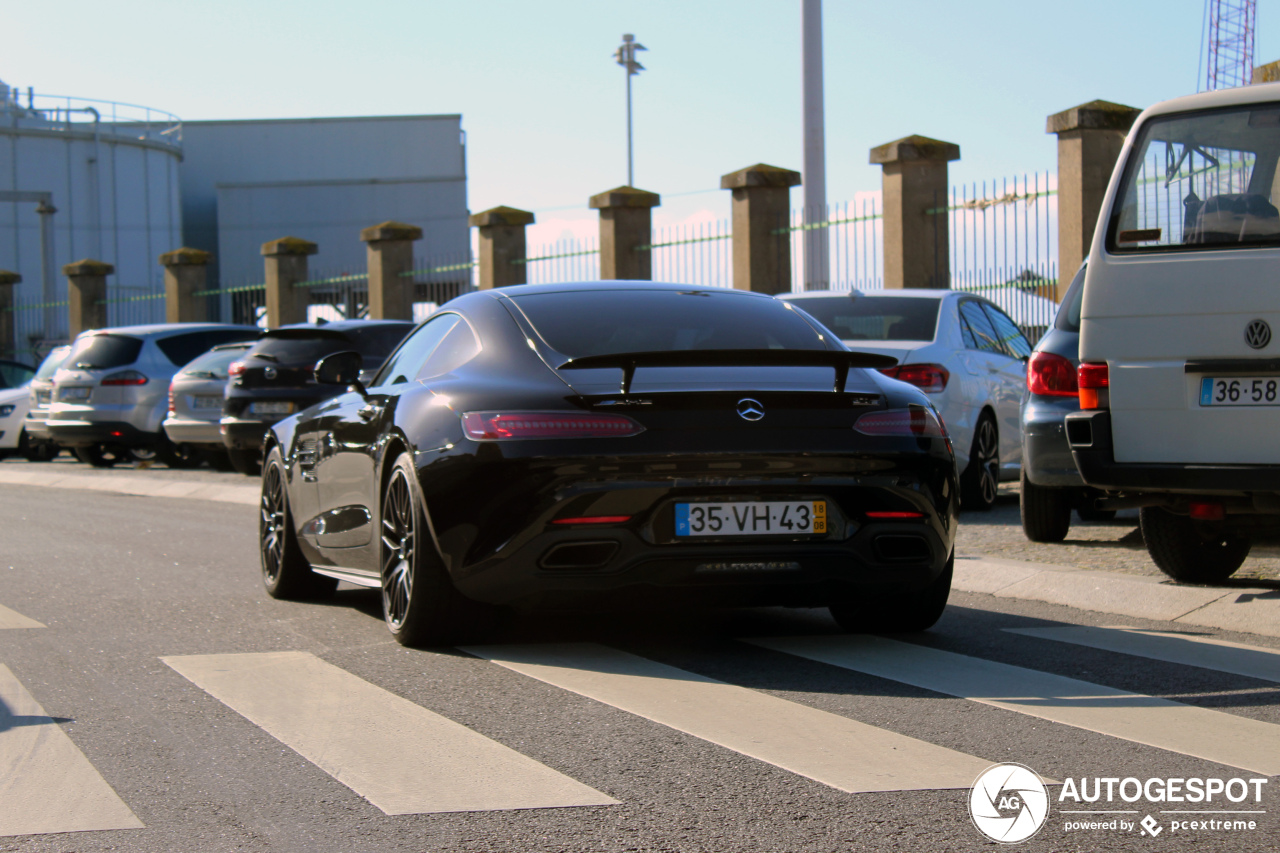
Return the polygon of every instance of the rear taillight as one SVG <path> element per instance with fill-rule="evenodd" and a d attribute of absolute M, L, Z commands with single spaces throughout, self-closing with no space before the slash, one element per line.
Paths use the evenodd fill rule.
<path fill-rule="evenodd" d="M 940 392 L 945 390 L 949 377 L 949 371 L 941 365 L 929 363 L 909 364 L 881 369 L 881 372 L 888 376 L 913 385 L 927 392 Z"/>
<path fill-rule="evenodd" d="M 245 369 L 245 363 L 242 361 L 233 361 L 228 367 L 227 371 L 229 377 L 234 377 L 242 375 Z"/>
<path fill-rule="evenodd" d="M 176 410 L 175 399 L 176 401 L 174 386 L 171 382 L 168 391 L 168 411 L 170 416 L 172 416 Z"/>
<path fill-rule="evenodd" d="M 645 429 L 630 418 L 619 415 L 570 412 L 466 412 L 461 417 L 466 436 L 474 440 L 498 440 L 621 437 L 636 435 Z"/>
<path fill-rule="evenodd" d="M 913 407 L 909 409 L 890 410 L 863 414 L 854 425 L 855 430 L 867 435 L 885 436 L 946 437 L 945 428 L 933 412 L 922 407 Z"/>
<path fill-rule="evenodd" d="M 1076 397 L 1079 392 L 1075 367 L 1070 360 L 1058 354 L 1047 352 L 1036 352 L 1031 355 L 1027 370 L 1027 385 L 1031 394 L 1053 396 Z"/>
<path fill-rule="evenodd" d="M 1081 363 L 1078 368 L 1077 377 L 1080 405 L 1081 409 L 1097 409 L 1106 407 L 1106 404 L 1102 402 L 1100 392 L 1109 390 L 1109 371 L 1107 363 Z"/>
<path fill-rule="evenodd" d="M 148 383 L 148 377 L 137 371 L 127 370 L 112 374 L 103 378 L 100 382 L 100 386 L 139 386 Z"/>

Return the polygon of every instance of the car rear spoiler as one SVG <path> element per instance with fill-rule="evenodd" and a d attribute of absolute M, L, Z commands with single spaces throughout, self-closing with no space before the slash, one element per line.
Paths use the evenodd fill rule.
<path fill-rule="evenodd" d="M 557 367 L 561 370 L 607 368 L 621 368 L 624 372 L 621 393 L 628 393 L 637 367 L 767 366 L 830 366 L 836 370 L 835 392 L 843 393 L 850 368 L 885 368 L 897 365 L 898 361 L 894 357 L 870 353 L 827 350 L 765 349 L 714 349 L 710 350 L 684 350 L 607 354 L 570 359 Z"/>

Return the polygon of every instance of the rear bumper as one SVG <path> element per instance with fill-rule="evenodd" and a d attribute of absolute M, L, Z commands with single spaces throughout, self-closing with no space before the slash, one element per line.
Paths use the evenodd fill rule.
<path fill-rule="evenodd" d="M 46 423 L 50 438 L 58 444 L 65 447 L 80 447 L 98 444 L 110 444 L 128 446 L 144 446 L 156 443 L 161 439 L 161 434 L 145 432 L 126 422 L 109 421 L 62 420 L 50 419 Z"/>
<path fill-rule="evenodd" d="M 1065 420 L 1067 436 L 1078 469 L 1087 485 L 1111 491 L 1180 493 L 1185 494 L 1243 495 L 1253 493 L 1280 493 L 1280 465 L 1224 465 L 1149 463 L 1116 463 L 1113 452 L 1110 411 L 1080 411 L 1067 415 Z"/>
<path fill-rule="evenodd" d="M 1028 397 L 1022 406 L 1023 465 L 1029 480 L 1036 485 L 1050 487 L 1083 487 L 1085 482 L 1079 471 L 1065 432 L 1065 416 L 1079 409 L 1074 399 L 1058 398 Z"/>
<path fill-rule="evenodd" d="M 263 447 L 265 434 L 272 424 L 288 415 L 279 418 L 245 419 L 230 417 L 223 417 L 218 426 L 221 443 L 229 449 L 257 450 Z"/>
<path fill-rule="evenodd" d="M 190 419 L 171 418 L 164 420 L 163 427 L 164 431 L 171 441 L 176 444 L 200 445 L 205 446 L 222 447 L 224 443 L 218 420 L 210 421 Z"/>
<path fill-rule="evenodd" d="M 27 414 L 22 427 L 33 440 L 51 440 L 52 437 L 47 426 L 48 414 L 47 410 L 31 410 Z"/>

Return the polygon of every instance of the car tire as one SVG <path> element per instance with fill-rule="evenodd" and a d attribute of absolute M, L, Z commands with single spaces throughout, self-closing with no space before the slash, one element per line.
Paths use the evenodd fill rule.
<path fill-rule="evenodd" d="M 123 460 L 123 455 L 100 444 L 74 448 L 74 454 L 82 462 L 96 468 L 111 468 Z"/>
<path fill-rule="evenodd" d="M 847 600 L 831 604 L 829 610 L 833 618 L 842 629 L 850 633 L 887 633 L 924 631 L 933 626 L 944 612 L 951 588 L 954 565 L 954 551 L 941 574 L 921 591 L 891 596 L 870 596 Z"/>
<path fill-rule="evenodd" d="M 229 472 L 236 471 L 226 450 L 207 450 L 204 455 L 206 461 L 211 469 L 222 472 Z"/>
<path fill-rule="evenodd" d="M 379 561 L 382 573 L 382 598 L 384 619 L 392 635 L 400 644 L 411 647 L 445 645 L 477 639 L 491 619 L 491 610 L 461 595 L 454 586 L 437 550 L 429 528 L 411 456 L 405 452 L 395 462 L 383 489 L 379 513 L 380 535 Z"/>
<path fill-rule="evenodd" d="M 999 474 L 999 437 L 995 419 L 988 413 L 983 413 L 976 426 L 968 464 L 961 476 L 961 489 L 962 507 L 969 510 L 988 511 L 994 506 L 998 494 Z"/>
<path fill-rule="evenodd" d="M 190 469 L 199 467 L 203 460 L 202 453 L 188 444 L 176 444 L 166 439 L 155 446 L 155 450 L 157 459 L 171 469 Z"/>
<path fill-rule="evenodd" d="M 273 449 L 269 455 L 264 471 L 260 504 L 259 533 L 260 562 L 266 591 L 273 598 L 291 600 L 324 598 L 332 594 L 338 585 L 338 580 L 314 572 L 300 549 L 289 508 L 284 464 L 278 449 Z"/>
<path fill-rule="evenodd" d="M 1067 489 L 1039 486 L 1029 480 L 1024 467 L 1021 474 L 1020 505 L 1021 521 L 1025 537 L 1032 542 L 1050 543 L 1063 541 L 1070 529 L 1072 506 L 1070 493 Z"/>
<path fill-rule="evenodd" d="M 1242 564 L 1251 550 L 1251 541 L 1245 537 L 1225 532 L 1211 522 L 1196 521 L 1187 516 L 1176 515 L 1160 507 L 1143 507 L 1140 511 L 1140 527 L 1150 555 L 1158 567 L 1168 576 L 1176 580 L 1189 583 L 1218 583 L 1230 577 Z"/>
<path fill-rule="evenodd" d="M 20 435 L 18 452 L 31 462 L 50 462 L 59 455 L 61 448 L 52 442 L 43 440 L 32 440 L 25 430 Z"/>
<path fill-rule="evenodd" d="M 247 476 L 257 476 L 262 470 L 258 450 L 228 449 L 227 453 L 232 467 L 238 472 Z"/>

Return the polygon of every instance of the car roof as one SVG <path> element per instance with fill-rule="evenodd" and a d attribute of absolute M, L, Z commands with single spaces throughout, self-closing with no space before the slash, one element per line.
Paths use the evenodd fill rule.
<path fill-rule="evenodd" d="M 777 298 L 787 301 L 802 301 L 807 299 L 841 297 L 855 298 L 860 297 L 901 297 L 931 299 L 937 300 L 945 298 L 949 295 L 964 292 L 947 289 L 905 288 L 903 289 L 887 289 L 868 291 L 861 290 L 839 291 L 832 290 L 822 291 L 812 291 L 777 294 Z M 969 294 L 976 296 L 980 294 Z"/>
<path fill-rule="evenodd" d="M 83 332 L 81 336 L 87 336 L 101 334 L 121 334 L 142 337 L 158 336 L 187 331 L 230 330 L 242 330 L 249 331 L 256 330 L 255 326 L 215 323 L 166 323 L 111 327 L 90 330 Z"/>
<path fill-rule="evenodd" d="M 495 297 L 563 292 L 604 291 L 610 290 L 621 291 L 663 291 L 725 293 L 743 297 L 770 298 L 768 295 L 722 287 L 670 282 L 656 282 L 645 280 L 618 279 L 618 280 L 592 280 L 551 284 L 515 285 L 478 292 Z"/>
<path fill-rule="evenodd" d="M 1227 89 L 1222 89 L 1183 96 L 1158 103 L 1149 107 L 1139 116 L 1138 122 L 1150 116 L 1195 110 L 1258 103 L 1280 101 L 1280 83 L 1261 83 Z"/>

